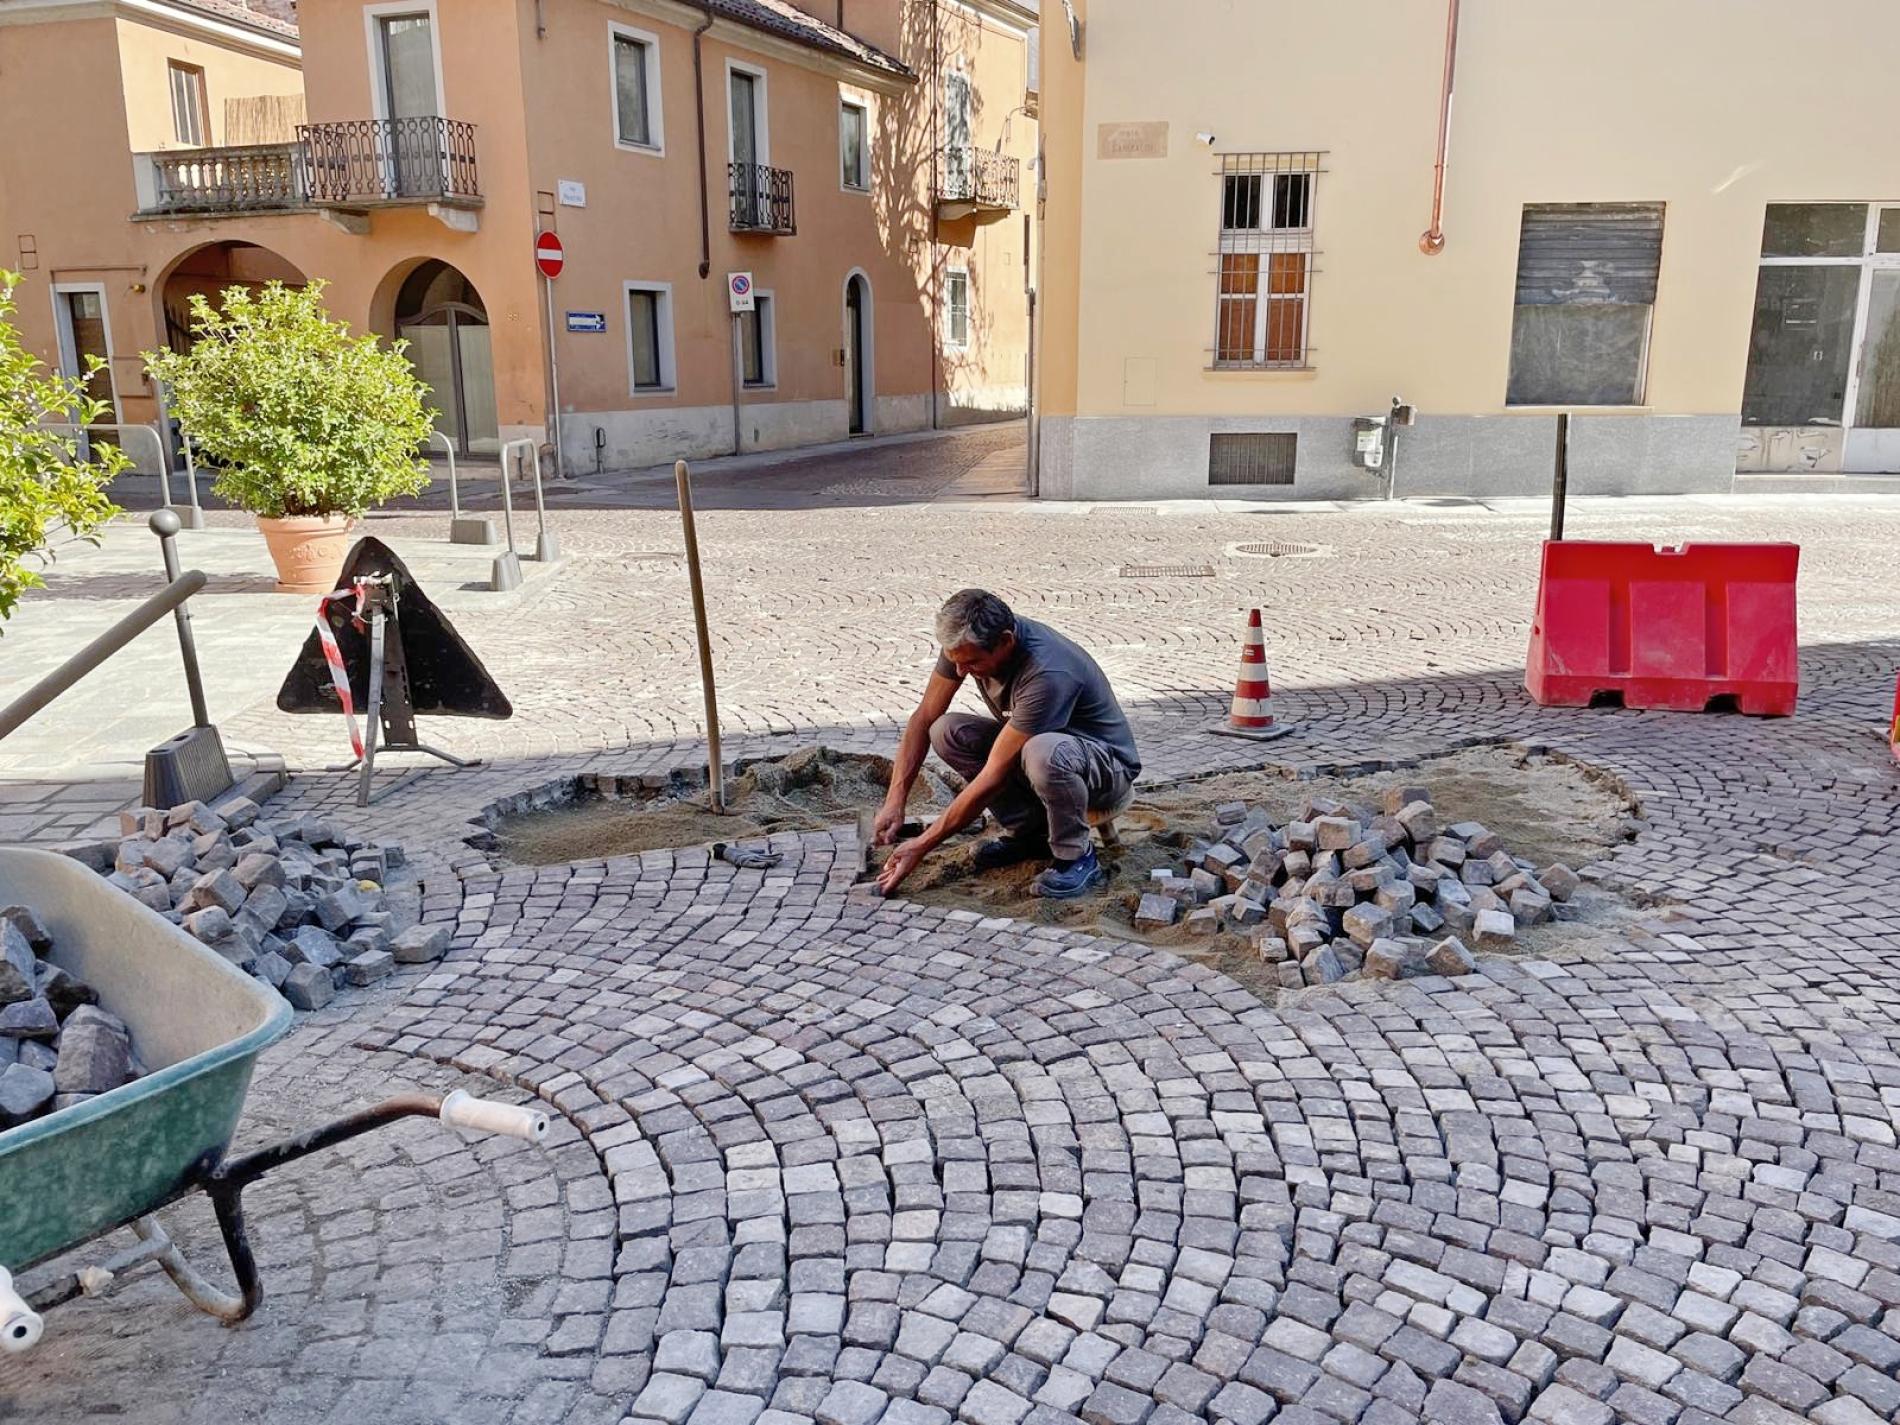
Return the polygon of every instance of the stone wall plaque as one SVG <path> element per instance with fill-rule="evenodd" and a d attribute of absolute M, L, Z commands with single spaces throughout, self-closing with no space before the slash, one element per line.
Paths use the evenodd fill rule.
<path fill-rule="evenodd" d="M 1105 160 L 1140 158 L 1166 158 L 1168 145 L 1168 123 L 1164 121 L 1104 123 L 1098 125 L 1098 159 Z"/>

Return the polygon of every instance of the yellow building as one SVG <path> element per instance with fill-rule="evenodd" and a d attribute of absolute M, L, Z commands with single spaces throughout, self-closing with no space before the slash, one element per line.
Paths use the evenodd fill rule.
<path fill-rule="evenodd" d="M 1900 41 L 1900 9 L 1886 0 L 1598 0 L 1339 0 L 1296 6 L 1261 0 L 1052 0 L 1044 6 L 1040 91 L 1046 166 L 1040 263 L 1036 464 L 1043 495 L 1083 497 L 1231 495 L 1331 499 L 1384 493 L 1488 495 L 1549 490 L 1557 412 L 1571 412 L 1569 488 L 1584 493 L 1855 488 L 1854 475 L 1900 471 L 1900 147 L 1900 92 L 1888 74 Z M 1417 411 L 1414 425 L 1356 430 L 1355 418 L 1386 417 L 1398 397 Z"/>
<path fill-rule="evenodd" d="M 97 386 L 122 423 L 163 423 L 159 394 L 144 380 L 139 351 L 188 341 L 188 296 L 240 281 L 327 279 L 330 309 L 358 329 L 406 339 L 438 411 L 438 428 L 464 454 L 492 454 L 508 439 L 547 440 L 557 371 L 561 452 L 570 473 L 923 428 L 1022 412 L 1027 398 L 1027 218 L 1020 173 L 1035 151 L 1030 0 L 360 0 L 0 0 L 0 264 L 24 272 L 19 318 L 28 343 L 67 372 L 95 353 L 109 362 Z M 549 290 L 534 265 L 534 241 L 542 231 L 559 234 L 567 264 Z M 746 302 L 728 296 L 732 275 L 745 273 Z"/>

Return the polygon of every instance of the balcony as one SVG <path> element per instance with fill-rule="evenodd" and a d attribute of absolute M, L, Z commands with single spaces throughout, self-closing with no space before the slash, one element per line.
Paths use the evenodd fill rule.
<path fill-rule="evenodd" d="M 939 152 L 937 179 L 937 200 L 940 217 L 952 221 L 975 214 L 979 222 L 997 218 L 1019 206 L 1019 159 L 970 146 L 950 146 Z"/>
<path fill-rule="evenodd" d="M 359 120 L 300 125 L 298 130 L 306 191 L 314 205 L 350 207 L 416 203 L 423 201 L 479 205 L 481 198 L 476 176 L 474 124 L 432 116 L 410 118 Z"/>
<path fill-rule="evenodd" d="M 476 168 L 473 124 L 429 116 L 389 120 L 357 120 L 299 125 L 296 143 L 154 152 L 134 155 L 139 217 L 236 216 L 272 212 L 322 210 L 353 232 L 367 230 L 367 208 L 423 204 L 450 228 L 473 232 L 481 200 Z"/>
<path fill-rule="evenodd" d="M 730 229 L 732 233 L 786 236 L 797 234 L 793 192 L 793 175 L 790 170 L 754 164 L 729 163 Z"/>
<path fill-rule="evenodd" d="M 300 149 L 295 143 L 237 147 L 172 151 L 138 155 L 142 161 L 139 188 L 140 214 L 249 213 L 306 207 Z"/>

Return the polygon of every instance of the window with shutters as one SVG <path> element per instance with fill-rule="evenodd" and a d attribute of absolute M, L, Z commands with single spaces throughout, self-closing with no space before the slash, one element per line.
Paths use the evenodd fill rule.
<path fill-rule="evenodd" d="M 1507 405 L 1637 406 L 1643 402 L 1651 317 L 1657 289 L 1664 210 L 1661 204 L 1562 204 L 1524 206 L 1521 225 Z"/>
<path fill-rule="evenodd" d="M 1216 256 L 1217 296 L 1213 367 L 1226 370 L 1299 369 L 1308 366 L 1314 247 L 1314 218 L 1320 155 L 1314 152 L 1228 154 L 1222 157 L 1219 238 Z"/>

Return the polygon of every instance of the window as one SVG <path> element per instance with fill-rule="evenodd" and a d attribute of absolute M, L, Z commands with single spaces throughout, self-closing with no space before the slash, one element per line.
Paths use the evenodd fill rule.
<path fill-rule="evenodd" d="M 169 79 L 175 138 L 179 144 L 201 146 L 207 143 L 209 126 L 204 73 L 202 68 L 173 61 L 169 63 Z"/>
<path fill-rule="evenodd" d="M 669 284 L 628 282 L 626 286 L 629 335 L 630 386 L 635 395 L 671 391 L 674 385 L 671 289 Z"/>
<path fill-rule="evenodd" d="M 841 102 L 839 119 L 841 180 L 842 187 L 855 191 L 868 191 L 870 185 L 868 151 L 868 112 L 863 104 L 847 100 Z"/>
<path fill-rule="evenodd" d="M 610 26 L 616 143 L 620 146 L 654 151 L 662 150 L 659 57 L 657 37 L 614 24 Z"/>
<path fill-rule="evenodd" d="M 748 387 L 770 387 L 776 383 L 775 355 L 774 304 L 770 293 L 755 291 L 755 310 L 738 314 L 742 383 Z"/>
<path fill-rule="evenodd" d="M 1217 324 L 1213 363 L 1216 369 L 1298 369 L 1308 365 L 1308 325 L 1313 257 L 1313 218 L 1319 153 L 1226 154 L 1223 159 L 1219 246 L 1217 256 Z"/>
<path fill-rule="evenodd" d="M 1742 412 L 1743 425 L 1848 427 L 1848 455 L 1854 464 L 1863 442 L 1857 431 L 1900 429 L 1900 205 L 1853 203 L 1768 204 L 1764 217 L 1762 248 Z M 1885 446 L 1870 446 L 1870 453 L 1885 454 Z"/>
<path fill-rule="evenodd" d="M 967 269 L 950 269 L 945 272 L 945 343 L 948 347 L 960 349 L 967 347 L 969 340 L 969 281 Z"/>
<path fill-rule="evenodd" d="M 1643 401 L 1650 321 L 1657 290 L 1664 211 L 1661 204 L 1527 204 L 1522 212 L 1507 405 L 1638 405 Z"/>

